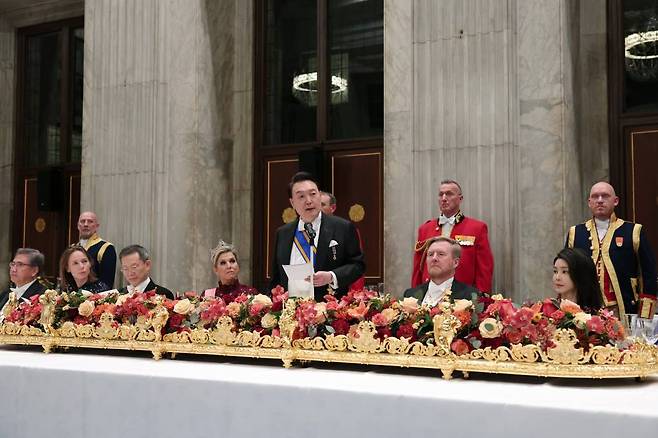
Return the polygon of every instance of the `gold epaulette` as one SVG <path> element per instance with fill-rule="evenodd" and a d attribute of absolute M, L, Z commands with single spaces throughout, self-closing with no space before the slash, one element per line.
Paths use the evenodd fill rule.
<path fill-rule="evenodd" d="M 644 295 L 639 298 L 637 313 L 638 317 L 642 318 L 651 319 L 653 318 L 655 311 L 656 297 L 647 295 Z"/>
<path fill-rule="evenodd" d="M 100 263 L 102 260 L 104 254 L 108 247 L 112 245 L 111 243 L 106 241 L 101 247 L 98 252 L 97 257 L 98 262 Z"/>

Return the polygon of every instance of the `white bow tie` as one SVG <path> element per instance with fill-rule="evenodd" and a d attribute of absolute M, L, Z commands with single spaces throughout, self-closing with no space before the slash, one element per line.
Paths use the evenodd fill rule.
<path fill-rule="evenodd" d="M 17 288 L 14 288 L 10 287 L 10 292 L 14 292 L 15 293 Z"/>
<path fill-rule="evenodd" d="M 440 215 L 439 220 L 439 225 L 442 226 L 446 224 L 454 225 L 455 223 L 455 216 L 453 216 L 449 218 L 444 216 L 445 215 Z"/>
<path fill-rule="evenodd" d="M 138 288 L 135 287 L 131 285 L 127 285 L 127 290 L 129 294 L 131 294 L 139 292 Z"/>

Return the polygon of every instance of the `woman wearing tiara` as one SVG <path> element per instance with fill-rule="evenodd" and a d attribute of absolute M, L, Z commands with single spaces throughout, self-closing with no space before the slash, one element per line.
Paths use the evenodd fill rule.
<path fill-rule="evenodd" d="M 223 298 L 226 303 L 232 302 L 235 298 L 241 294 L 254 295 L 259 293 L 254 287 L 244 285 L 239 282 L 238 275 L 240 270 L 237 253 L 233 245 L 220 240 L 217 246 L 211 250 L 211 260 L 213 264 L 213 268 L 218 280 L 218 287 L 205 290 L 203 295 L 207 297 L 212 296 Z"/>

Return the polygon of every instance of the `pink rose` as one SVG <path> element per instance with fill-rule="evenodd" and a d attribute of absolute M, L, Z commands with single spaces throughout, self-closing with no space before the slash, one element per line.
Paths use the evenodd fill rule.
<path fill-rule="evenodd" d="M 560 303 L 560 310 L 561 310 L 566 313 L 576 314 L 577 313 L 582 312 L 582 310 L 579 305 L 569 300 L 565 299 L 563 299 Z"/>
<path fill-rule="evenodd" d="M 595 332 L 596 333 L 601 334 L 605 333 L 605 329 L 603 321 L 599 316 L 592 316 L 588 321 L 587 319 L 586 325 L 587 329 L 591 332 Z"/>
<path fill-rule="evenodd" d="M 256 304 L 252 304 L 249 310 L 250 317 L 251 316 L 258 316 L 264 308 L 265 307 L 263 304 L 257 303 Z"/>
<path fill-rule="evenodd" d="M 372 321 L 377 327 L 385 326 L 389 323 L 388 322 L 385 316 L 381 313 L 377 313 L 372 316 L 371 322 Z"/>
<path fill-rule="evenodd" d="M 470 350 L 468 345 L 465 341 L 461 339 L 456 339 L 458 340 L 453 341 L 451 345 L 451 350 L 457 355 L 463 355 L 468 354 Z"/>

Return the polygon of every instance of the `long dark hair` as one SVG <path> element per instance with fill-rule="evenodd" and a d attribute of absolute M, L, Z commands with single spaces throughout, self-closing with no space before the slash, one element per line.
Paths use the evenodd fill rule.
<path fill-rule="evenodd" d="M 60 257 L 59 270 L 59 289 L 62 291 L 76 291 L 79 289 L 71 273 L 67 271 L 69 258 L 73 253 L 78 251 L 84 254 L 90 263 L 90 270 L 87 282 L 93 282 L 97 280 L 94 270 L 94 261 L 83 247 L 79 245 L 73 245 L 65 250 Z"/>
<path fill-rule="evenodd" d="M 595 266 L 591 258 L 585 252 L 578 248 L 564 248 L 556 256 L 553 263 L 558 259 L 564 260 L 567 264 L 569 269 L 569 275 L 576 289 L 578 303 L 582 308 L 590 310 L 598 310 L 603 306 L 599 283 Z"/>

